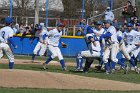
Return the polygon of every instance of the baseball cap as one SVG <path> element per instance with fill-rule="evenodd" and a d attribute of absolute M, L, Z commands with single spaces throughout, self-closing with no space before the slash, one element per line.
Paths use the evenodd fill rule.
<path fill-rule="evenodd" d="M 57 22 L 57 27 L 63 27 L 63 24 L 59 22 L 58 24 Z"/>
<path fill-rule="evenodd" d="M 37 30 L 42 30 L 42 26 L 40 25 L 38 25 L 37 28 Z"/>
<path fill-rule="evenodd" d="M 106 19 L 105 24 L 110 23 L 108 24 L 112 24 L 112 21 L 111 20 L 107 20 Z"/>
<path fill-rule="evenodd" d="M 128 23 L 127 26 L 128 27 L 133 27 L 133 24 L 132 23 Z"/>
<path fill-rule="evenodd" d="M 92 27 L 90 26 L 88 26 L 87 29 L 87 33 L 93 33 Z"/>
<path fill-rule="evenodd" d="M 97 20 L 96 25 L 102 25 L 104 23 L 102 21 L 98 21 Z"/>
<path fill-rule="evenodd" d="M 140 23 L 137 23 L 136 26 L 140 26 Z"/>
<path fill-rule="evenodd" d="M 110 10 L 110 7 L 107 7 L 108 10 Z"/>
<path fill-rule="evenodd" d="M 5 23 L 7 24 L 9 24 L 15 21 L 10 17 L 6 17 L 8 18 L 5 18 Z"/>

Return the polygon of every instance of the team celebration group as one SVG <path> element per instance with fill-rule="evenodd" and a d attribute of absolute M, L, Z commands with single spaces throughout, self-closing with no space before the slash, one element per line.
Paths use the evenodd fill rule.
<path fill-rule="evenodd" d="M 107 75 L 108 74 L 115 73 L 116 68 L 116 64 L 119 64 L 122 69 L 124 70 L 125 75 L 128 71 L 128 67 L 125 61 L 128 60 L 131 65 L 130 66 L 134 69 L 136 73 L 139 73 L 139 70 L 137 66 L 137 60 L 140 49 L 140 23 L 134 24 L 130 22 L 127 23 L 125 28 L 123 30 L 118 27 L 114 26 L 112 21 L 110 20 L 92 22 L 90 25 L 87 25 L 85 19 L 82 19 L 80 26 L 83 32 L 88 49 L 89 50 L 83 51 L 79 51 L 79 52 L 76 58 L 76 67 L 75 71 L 79 71 L 88 72 L 95 58 L 99 60 L 99 66 L 97 66 L 98 70 L 104 68 Z M 60 42 L 61 35 L 62 36 L 63 23 L 57 23 L 57 24 L 56 28 L 52 29 L 49 32 L 44 26 L 44 24 L 41 24 L 37 25 L 37 31 L 35 36 L 39 38 L 38 42 L 33 51 L 32 62 L 34 62 L 35 56 L 38 55 L 38 50 L 40 56 L 44 55 L 44 54 L 47 48 L 49 50 L 51 54 L 48 58 L 43 64 L 43 68 L 46 69 L 48 63 L 54 59 L 57 56 L 59 60 L 63 71 L 67 71 L 67 67 L 66 67 L 64 59 L 62 55 L 59 47 L 59 43 L 61 43 L 62 46 L 66 46 L 64 42 Z M 6 18 L 5 19 L 5 27 L 1 28 L 0 33 L 0 57 L 2 57 L 4 51 L 7 56 L 9 60 L 9 69 L 13 69 L 14 65 L 14 56 L 11 50 L 9 45 L 13 45 L 13 46 L 16 50 L 17 46 L 13 38 L 14 32 L 11 26 L 14 21 L 12 18 L 8 17 Z M 117 58 L 117 55 L 120 51 L 122 54 L 122 58 Z M 84 66 L 83 63 L 84 63 L 86 64 Z M 85 62 L 84 61 L 83 59 L 85 59 Z"/>

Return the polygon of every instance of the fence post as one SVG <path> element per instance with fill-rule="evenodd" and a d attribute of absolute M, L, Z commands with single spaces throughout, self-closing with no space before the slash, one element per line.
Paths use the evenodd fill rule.
<path fill-rule="evenodd" d="M 76 26 L 74 24 L 73 29 L 73 36 L 75 36 Z"/>

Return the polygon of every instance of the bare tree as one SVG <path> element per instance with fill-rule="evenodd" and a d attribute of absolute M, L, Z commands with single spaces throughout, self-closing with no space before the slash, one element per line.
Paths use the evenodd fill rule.
<path fill-rule="evenodd" d="M 26 14 L 30 12 L 27 11 L 34 8 L 34 0 L 13 0 L 13 3 L 15 7 L 14 8 L 14 15 L 19 16 L 19 22 L 23 23 L 23 17 L 28 15 Z"/>

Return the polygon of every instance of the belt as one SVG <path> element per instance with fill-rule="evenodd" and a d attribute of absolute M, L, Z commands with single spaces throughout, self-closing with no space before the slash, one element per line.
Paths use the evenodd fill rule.
<path fill-rule="evenodd" d="M 125 44 L 128 45 L 133 45 L 131 44 Z"/>
<path fill-rule="evenodd" d="M 55 47 L 59 47 L 57 46 L 53 46 L 55 45 L 47 44 L 52 46 Z"/>

